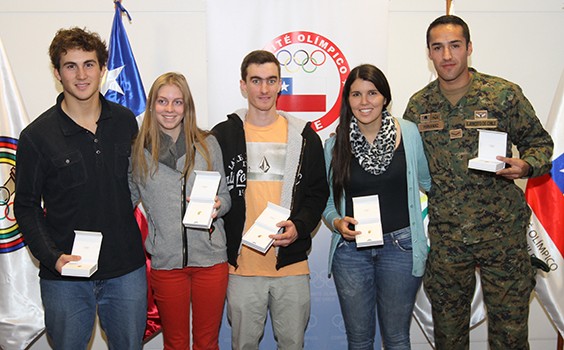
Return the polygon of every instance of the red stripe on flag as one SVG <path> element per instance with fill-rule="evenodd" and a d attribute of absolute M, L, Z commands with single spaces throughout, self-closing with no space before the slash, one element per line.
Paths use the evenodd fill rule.
<path fill-rule="evenodd" d="M 0 148 L 5 148 L 12 149 L 16 150 L 17 149 L 17 145 L 12 143 L 6 142 L 0 142 Z"/>
<path fill-rule="evenodd" d="M 23 242 L 23 237 L 21 237 L 16 240 L 6 243 L 0 243 L 0 249 L 4 249 L 11 248 L 20 244 Z"/>
<path fill-rule="evenodd" d="M 289 112 L 326 112 L 326 95 L 286 95 L 282 94 L 278 96 L 277 105 L 277 109 Z"/>
<path fill-rule="evenodd" d="M 564 226 L 564 197 L 561 191 L 549 174 L 547 174 L 539 177 L 528 179 L 525 195 L 528 203 L 555 245 L 560 252 L 564 257 L 564 234 L 562 230 Z"/>

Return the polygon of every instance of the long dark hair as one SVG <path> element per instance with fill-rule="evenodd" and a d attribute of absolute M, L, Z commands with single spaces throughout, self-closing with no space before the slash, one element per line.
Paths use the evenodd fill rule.
<path fill-rule="evenodd" d="M 387 79 L 381 70 L 374 66 L 369 64 L 363 64 L 354 68 L 350 73 L 345 82 L 342 94 L 339 123 L 336 129 L 336 137 L 334 146 L 332 152 L 332 159 L 330 169 L 330 173 L 332 177 L 331 185 L 333 189 L 334 199 L 334 203 L 337 209 L 341 210 L 340 205 L 345 186 L 348 182 L 350 178 L 350 164 L 352 157 L 352 152 L 349 132 L 350 124 L 353 114 L 349 101 L 349 97 L 351 86 L 355 80 L 360 79 L 372 82 L 376 88 L 385 98 L 383 109 L 384 111 L 391 101 L 391 91 Z"/>

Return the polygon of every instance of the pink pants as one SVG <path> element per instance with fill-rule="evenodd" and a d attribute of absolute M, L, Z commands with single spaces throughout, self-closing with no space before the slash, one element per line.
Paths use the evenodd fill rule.
<path fill-rule="evenodd" d="M 162 325 L 164 344 L 164 350 L 190 350 L 190 304 L 192 304 L 192 316 L 193 324 L 192 329 L 194 350 L 207 349 L 219 349 L 218 342 L 219 331 L 224 305 L 228 280 L 228 263 L 222 263 L 209 267 L 189 267 L 181 269 L 167 270 L 151 270 L 151 282 Z"/>

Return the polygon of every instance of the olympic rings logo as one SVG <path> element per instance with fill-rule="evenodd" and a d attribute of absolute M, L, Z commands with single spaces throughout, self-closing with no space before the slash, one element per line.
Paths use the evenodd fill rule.
<path fill-rule="evenodd" d="M 312 293 L 321 293 L 325 296 L 330 295 L 335 295 L 335 290 L 334 281 L 326 276 L 328 276 L 327 270 L 319 271 L 321 272 L 315 271 L 310 271 L 310 284 L 313 290 Z"/>
<path fill-rule="evenodd" d="M 13 198 L 15 190 L 15 176 L 16 154 L 18 140 L 12 137 L 0 136 L 0 171 L 2 172 L 0 178 L 6 179 L 3 185 L 0 181 L 0 254 L 9 253 L 20 249 L 25 246 L 23 236 L 20 231 L 14 215 L 13 204 Z"/>
<path fill-rule="evenodd" d="M 331 319 L 331 322 L 336 328 L 340 330 L 342 334 L 345 334 L 346 332 L 343 316 L 339 314 L 335 314 Z"/>
<path fill-rule="evenodd" d="M 15 216 L 13 216 L 13 204 L 10 200 L 11 197 L 15 188 L 15 184 L 13 172 L 15 168 L 12 168 L 12 173 L 9 178 L 3 186 L 0 186 L 0 208 L 5 207 L 3 211 L 5 215 L 0 217 L 0 221 L 5 220 L 16 222 Z M 9 209 L 12 208 L 12 210 Z"/>
<path fill-rule="evenodd" d="M 282 49 L 277 52 L 276 57 L 280 63 L 281 66 L 289 73 L 297 73 L 300 69 L 304 72 L 309 74 L 313 73 L 327 61 L 326 53 L 319 49 L 314 50 L 310 53 L 303 49 L 299 49 L 292 53 L 286 49 Z M 292 69 L 293 64 L 297 68 Z"/>
<path fill-rule="evenodd" d="M 321 86 L 309 86 L 310 90 L 326 96 L 325 106 L 313 108 L 305 108 L 297 102 L 286 99 L 289 104 L 283 106 L 288 112 L 307 113 L 325 113 L 312 121 L 310 126 L 316 131 L 320 131 L 329 126 L 338 119 L 339 115 L 343 86 L 350 70 L 346 57 L 339 47 L 328 38 L 315 32 L 305 31 L 291 31 L 277 36 L 265 45 L 264 49 L 273 53 L 280 63 L 281 73 L 286 76 L 299 75 L 305 78 L 311 75 L 323 75 L 323 79 L 331 77 L 332 68 L 336 68 L 336 72 L 334 72 L 335 82 L 333 86 L 338 87 L 338 91 L 328 88 L 328 84 Z M 311 114 L 307 117 L 318 117 L 314 114 Z M 294 96 L 301 94 L 297 92 Z M 331 106 L 331 99 L 334 103 Z"/>
<path fill-rule="evenodd" d="M 10 190 L 5 186 L 0 186 L 0 206 L 4 206 L 8 204 L 9 204 L 9 199 L 11 196 Z M 0 219 L 1 221 L 1 217 Z"/>

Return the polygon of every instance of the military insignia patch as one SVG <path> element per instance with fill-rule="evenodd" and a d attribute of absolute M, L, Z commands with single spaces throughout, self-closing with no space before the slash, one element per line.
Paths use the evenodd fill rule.
<path fill-rule="evenodd" d="M 418 128 L 420 132 L 431 131 L 436 130 L 440 130 L 444 129 L 444 123 L 440 117 L 440 113 L 436 112 L 430 113 L 420 114 L 419 119 L 420 117 L 420 123 L 418 124 Z"/>
<path fill-rule="evenodd" d="M 449 130 L 450 139 L 457 139 L 462 138 L 463 133 L 462 130 L 463 129 L 456 129 L 452 130 Z"/>
<path fill-rule="evenodd" d="M 498 119 L 493 119 L 488 118 L 488 110 L 476 110 L 473 115 L 474 119 L 465 120 L 465 127 L 469 129 L 481 128 L 490 129 L 494 129 L 498 127 Z"/>

